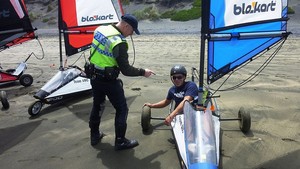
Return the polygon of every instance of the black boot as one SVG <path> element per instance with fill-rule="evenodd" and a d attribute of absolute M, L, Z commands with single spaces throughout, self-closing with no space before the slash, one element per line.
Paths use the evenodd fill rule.
<path fill-rule="evenodd" d="M 121 150 L 133 148 L 139 145 L 139 144 L 137 140 L 129 140 L 124 137 L 125 138 L 117 138 L 115 142 L 115 150 Z"/>
<path fill-rule="evenodd" d="M 126 128 L 127 130 L 127 125 L 122 125 L 124 126 L 115 126 L 115 132 L 116 136 L 115 143 L 115 150 L 121 150 L 133 148 L 139 145 L 139 143 L 135 140 L 129 140 L 125 138 Z"/>
<path fill-rule="evenodd" d="M 98 144 L 103 137 L 104 136 L 103 132 L 100 131 L 94 132 L 91 131 L 90 136 L 91 141 L 91 145 L 94 146 Z"/>
<path fill-rule="evenodd" d="M 89 122 L 90 132 L 90 137 L 91 145 L 93 146 L 98 144 L 99 142 L 103 137 L 104 136 L 103 132 L 99 131 L 99 126 L 100 122 Z"/>

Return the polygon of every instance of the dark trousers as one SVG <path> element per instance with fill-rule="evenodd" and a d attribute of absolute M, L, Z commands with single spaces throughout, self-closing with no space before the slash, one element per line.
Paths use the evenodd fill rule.
<path fill-rule="evenodd" d="M 105 81 L 102 80 L 98 78 L 94 78 L 96 79 L 91 79 L 92 90 L 93 94 L 93 106 L 90 115 L 89 125 L 92 133 L 95 132 L 99 132 L 99 127 L 103 110 L 104 110 L 104 105 L 106 95 L 116 111 L 115 120 L 115 130 L 116 138 L 124 138 L 125 136 L 127 126 L 127 122 L 128 109 L 125 96 L 124 93 L 123 87 L 120 82 L 119 80 Z"/>

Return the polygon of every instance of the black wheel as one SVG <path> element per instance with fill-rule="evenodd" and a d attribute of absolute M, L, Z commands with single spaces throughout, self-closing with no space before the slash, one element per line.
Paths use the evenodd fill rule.
<path fill-rule="evenodd" d="M 0 99 L 4 109 L 8 109 L 10 105 L 9 104 L 6 93 L 5 91 L 0 91 Z"/>
<path fill-rule="evenodd" d="M 223 131 L 220 127 L 219 140 L 219 145 L 220 143 L 219 148 L 219 158 L 218 165 L 219 163 L 218 168 L 219 169 L 223 169 L 223 158 L 222 143 Z"/>
<path fill-rule="evenodd" d="M 151 108 L 148 106 L 144 106 L 142 111 L 141 122 L 142 127 L 143 131 L 148 131 L 150 127 L 151 115 Z"/>
<path fill-rule="evenodd" d="M 33 77 L 31 75 L 27 74 L 22 74 L 24 75 L 21 75 L 19 80 L 20 84 L 26 87 L 30 86 L 33 82 Z"/>
<path fill-rule="evenodd" d="M 250 113 L 246 111 L 245 110 L 243 107 L 241 107 L 238 113 L 238 118 L 240 119 L 239 121 L 239 125 L 240 129 L 243 133 L 247 133 L 250 129 L 251 125 L 251 120 Z"/>
<path fill-rule="evenodd" d="M 41 101 L 37 101 L 33 103 L 29 106 L 28 111 L 29 115 L 34 116 L 38 115 L 40 112 L 42 108 L 43 104 Z"/>

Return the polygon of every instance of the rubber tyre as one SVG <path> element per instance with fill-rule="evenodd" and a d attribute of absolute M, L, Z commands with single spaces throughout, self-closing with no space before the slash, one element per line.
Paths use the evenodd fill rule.
<path fill-rule="evenodd" d="M 220 143 L 219 148 L 219 162 L 218 169 L 223 169 L 223 154 L 221 153 L 223 153 L 222 149 L 223 145 L 222 143 L 223 137 L 223 131 L 220 127 L 219 140 L 219 145 Z"/>
<path fill-rule="evenodd" d="M 250 130 L 251 126 L 251 117 L 249 112 L 245 111 L 246 110 L 242 107 L 241 107 L 238 113 L 238 118 L 240 119 L 239 122 L 239 126 L 240 130 L 244 133 L 246 133 Z"/>
<path fill-rule="evenodd" d="M 151 113 L 151 108 L 148 106 L 144 106 L 142 112 L 141 120 L 141 124 L 143 131 L 148 131 L 150 129 Z"/>
<path fill-rule="evenodd" d="M 43 106 L 43 103 L 41 101 L 37 101 L 33 103 L 29 106 L 28 110 L 28 114 L 31 116 L 35 116 L 39 114 L 40 113 Z"/>
<path fill-rule="evenodd" d="M 20 84 L 24 86 L 25 87 L 26 87 L 30 86 L 33 82 L 33 77 L 31 75 L 27 74 L 22 74 L 24 75 L 21 75 L 19 80 Z"/>
<path fill-rule="evenodd" d="M 0 98 L 2 105 L 4 109 L 9 109 L 10 106 L 8 101 L 7 96 L 5 91 L 0 91 Z"/>

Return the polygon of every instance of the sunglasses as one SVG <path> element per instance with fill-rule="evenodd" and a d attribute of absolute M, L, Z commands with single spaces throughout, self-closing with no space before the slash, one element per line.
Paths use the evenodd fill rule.
<path fill-rule="evenodd" d="M 180 80 L 184 78 L 183 76 L 172 76 L 172 79 L 175 80 L 177 79 Z"/>

